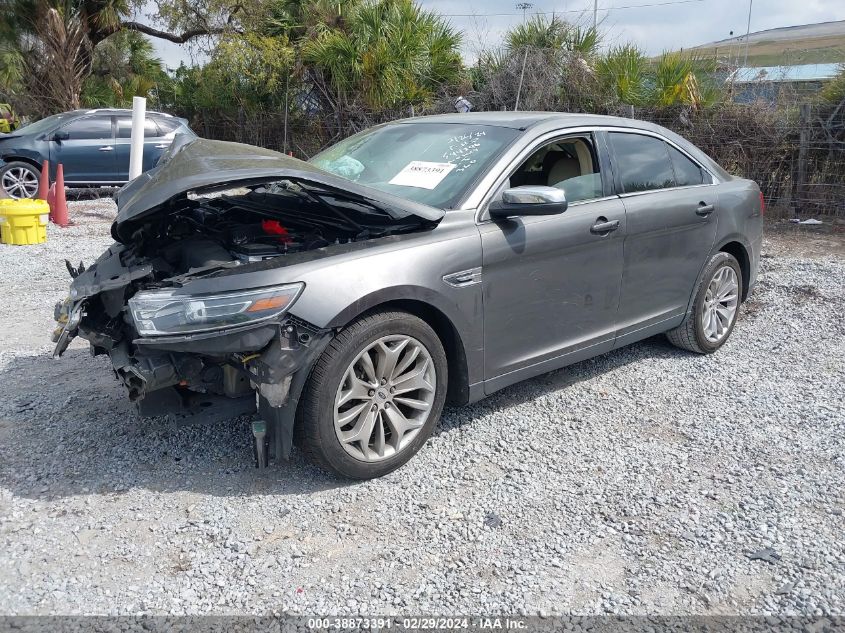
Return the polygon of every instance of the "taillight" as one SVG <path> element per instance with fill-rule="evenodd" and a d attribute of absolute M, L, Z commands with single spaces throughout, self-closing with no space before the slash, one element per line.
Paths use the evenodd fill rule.
<path fill-rule="evenodd" d="M 765 206 L 766 208 L 764 197 L 762 191 L 759 193 L 760 205 L 760 212 L 761 216 L 766 214 L 765 213 Z"/>

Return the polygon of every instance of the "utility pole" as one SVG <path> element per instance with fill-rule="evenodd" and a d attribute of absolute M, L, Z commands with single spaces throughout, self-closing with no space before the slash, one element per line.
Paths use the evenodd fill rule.
<path fill-rule="evenodd" d="M 598 0 L 594 0 L 593 15 L 593 30 L 595 31 L 597 27 L 597 6 Z"/>
<path fill-rule="evenodd" d="M 516 96 L 514 111 L 518 111 L 521 93 L 524 77 L 524 73 L 527 60 L 528 46 L 525 46 L 522 68 Z M 516 4 L 516 8 L 523 11 L 523 24 L 525 23 L 526 17 L 526 11 L 534 6 L 533 3 L 527 2 L 521 2 Z"/>
<path fill-rule="evenodd" d="M 749 4 L 747 24 L 746 40 L 744 66 L 747 67 L 748 63 L 749 44 L 750 26 L 753 0 L 749 0 Z"/>
<path fill-rule="evenodd" d="M 527 2 L 520 2 L 516 4 L 516 10 L 522 10 L 523 14 L 523 23 L 526 19 L 526 14 L 527 10 L 533 8 L 533 3 Z"/>

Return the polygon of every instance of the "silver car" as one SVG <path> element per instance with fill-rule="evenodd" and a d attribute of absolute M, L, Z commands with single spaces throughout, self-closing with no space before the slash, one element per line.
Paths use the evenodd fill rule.
<path fill-rule="evenodd" d="M 424 445 L 447 402 L 466 405 L 514 383 L 664 332 L 676 346 L 698 353 L 713 353 L 726 342 L 756 276 L 761 248 L 763 201 L 756 183 L 732 176 L 686 140 L 662 127 L 634 120 L 586 115 L 500 112 L 414 118 L 379 126 L 344 140 L 306 162 L 251 146 L 198 139 L 173 147 L 158 166 L 125 186 L 117 195 L 118 214 L 111 231 L 116 242 L 89 268 L 68 266 L 74 278 L 69 299 L 56 307 L 58 356 L 75 335 L 89 340 L 93 354 L 107 354 L 142 416 L 170 415 L 181 421 L 219 421 L 251 413 L 257 465 L 288 457 L 294 443 L 317 464 L 348 478 L 373 478 L 400 467 Z"/>

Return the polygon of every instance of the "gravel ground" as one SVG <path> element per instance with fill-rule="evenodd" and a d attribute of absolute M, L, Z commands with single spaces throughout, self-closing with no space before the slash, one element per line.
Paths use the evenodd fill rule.
<path fill-rule="evenodd" d="M 404 468 L 378 481 L 352 484 L 330 478 L 294 455 L 292 463 L 260 473 L 251 468 L 251 437 L 245 419 L 206 427 L 172 429 L 162 420 L 140 421 L 134 415 L 105 358 L 91 358 L 78 340 L 60 362 L 49 359 L 52 304 L 63 297 L 68 281 L 62 259 L 89 261 L 109 244 L 110 200 L 72 202 L 73 229 L 51 229 L 48 244 L 29 248 L 0 246 L 0 329 L 0 610 L 12 614 L 257 613 L 354 614 L 429 613 L 842 614 L 845 610 L 845 417 L 842 410 L 845 393 L 845 257 L 841 237 L 822 247 L 801 235 L 768 238 L 760 282 L 727 345 L 714 356 L 700 357 L 676 350 L 658 338 L 522 383 L 473 406 L 447 410 L 433 440 Z"/>

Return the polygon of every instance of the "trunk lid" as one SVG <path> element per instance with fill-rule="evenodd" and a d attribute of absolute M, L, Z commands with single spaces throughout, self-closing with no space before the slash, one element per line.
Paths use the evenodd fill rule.
<path fill-rule="evenodd" d="M 161 211 L 168 201 L 190 191 L 217 189 L 284 180 L 329 191 L 336 195 L 354 200 L 363 200 L 375 205 L 396 220 L 413 216 L 429 221 L 440 221 L 445 211 L 373 189 L 323 170 L 311 164 L 275 151 L 244 144 L 196 138 L 186 143 L 176 143 L 156 167 L 142 174 L 119 190 L 115 196 L 118 212 L 112 231 L 114 237 L 121 240 L 127 238 L 136 222 Z"/>

